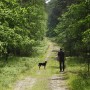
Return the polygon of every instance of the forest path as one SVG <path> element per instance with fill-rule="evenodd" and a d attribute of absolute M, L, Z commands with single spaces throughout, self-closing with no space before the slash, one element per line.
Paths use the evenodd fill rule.
<path fill-rule="evenodd" d="M 51 80 L 49 81 L 49 88 L 50 88 L 50 90 L 69 90 L 67 85 L 66 85 L 67 77 L 66 77 L 66 72 L 61 72 L 59 73 L 60 70 L 59 70 L 59 67 L 58 67 L 58 71 L 56 71 L 57 74 L 54 73 L 51 78 L 51 76 L 49 80 Z M 51 56 L 50 56 L 51 60 L 55 60 L 56 61 L 57 58 L 57 51 L 59 51 L 60 47 L 57 46 L 56 44 L 53 44 L 53 47 L 52 48 Z M 54 68 L 52 69 L 55 70 L 55 68 L 57 68 L 57 63 L 56 66 L 55 65 L 53 65 Z M 55 63 L 55 62 L 54 62 Z M 58 62 L 57 62 L 58 63 Z"/>
<path fill-rule="evenodd" d="M 34 66 L 30 73 L 30 76 L 29 76 L 24 79 L 20 81 L 18 81 L 16 82 L 14 90 L 68 90 L 66 83 L 66 80 L 65 75 L 67 75 L 63 72 L 61 73 L 59 72 L 58 63 L 55 59 L 56 59 L 57 52 L 59 49 L 59 47 L 55 44 L 51 42 L 50 42 L 46 53 L 44 58 L 44 62 L 46 60 L 48 61 L 46 69 L 44 70 L 42 66 L 40 70 L 39 71 L 38 66 Z"/>

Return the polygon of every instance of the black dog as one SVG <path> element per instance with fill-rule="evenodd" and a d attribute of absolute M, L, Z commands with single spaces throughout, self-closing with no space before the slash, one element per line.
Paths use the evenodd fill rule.
<path fill-rule="evenodd" d="M 46 60 L 44 63 L 39 63 L 38 65 L 40 70 L 41 65 L 42 66 L 44 66 L 44 70 L 45 69 L 47 62 Z"/>

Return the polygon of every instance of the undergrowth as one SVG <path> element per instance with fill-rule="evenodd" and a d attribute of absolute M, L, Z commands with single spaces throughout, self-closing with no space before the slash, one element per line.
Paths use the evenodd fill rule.
<path fill-rule="evenodd" d="M 90 73 L 87 72 L 87 65 L 84 60 L 83 58 L 79 57 L 68 57 L 66 61 L 67 65 L 68 78 L 68 82 L 70 89 L 71 90 L 90 90 Z"/>

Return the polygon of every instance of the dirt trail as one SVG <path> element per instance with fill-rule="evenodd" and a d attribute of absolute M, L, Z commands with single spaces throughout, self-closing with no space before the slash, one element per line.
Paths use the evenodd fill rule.
<path fill-rule="evenodd" d="M 23 80 L 17 82 L 15 86 L 14 90 L 26 90 L 28 88 L 30 88 L 30 90 L 36 81 L 36 79 L 34 78 L 28 77 Z"/>
<path fill-rule="evenodd" d="M 57 75 L 52 77 L 50 80 L 50 86 L 51 90 L 69 90 L 67 87 L 65 78 L 63 77 L 64 73 L 60 74 L 62 75 L 57 76 Z"/>
<path fill-rule="evenodd" d="M 49 83 L 49 86 L 51 90 L 69 90 L 66 84 L 66 77 L 65 77 L 65 72 L 60 72 L 59 76 L 58 74 L 54 75 L 50 78 L 50 83 Z M 57 56 L 57 51 L 59 51 L 60 47 L 57 46 L 57 45 L 52 46 L 52 52 L 51 52 L 53 54 L 53 53 L 56 53 L 56 54 L 54 54 L 54 56 L 53 56 L 56 59 Z M 56 55 L 56 56 L 55 55 Z"/>
<path fill-rule="evenodd" d="M 62 73 L 54 75 L 50 78 L 50 77 L 46 80 L 49 80 L 49 85 L 48 83 L 49 89 L 46 90 L 68 90 L 68 89 L 65 82 L 66 82 L 65 79 L 64 75 L 66 74 L 62 72 Z M 19 81 L 16 82 L 14 90 L 32 90 L 32 86 L 33 88 L 36 83 L 37 83 L 38 79 L 37 77 L 33 78 L 31 77 L 27 77 L 23 80 Z M 58 46 L 53 45 L 55 44 L 49 43 L 49 45 L 46 56 L 45 55 L 45 60 L 49 60 L 51 58 L 51 54 L 57 52 L 59 50 Z M 36 75 L 39 75 L 37 74 L 42 75 L 41 70 L 37 72 L 36 71 Z M 55 55 L 54 57 L 56 57 Z M 27 89 L 28 88 L 30 89 Z"/>
<path fill-rule="evenodd" d="M 52 43 L 49 43 L 49 44 L 46 57 L 45 60 L 48 60 L 51 54 L 53 47 Z"/>

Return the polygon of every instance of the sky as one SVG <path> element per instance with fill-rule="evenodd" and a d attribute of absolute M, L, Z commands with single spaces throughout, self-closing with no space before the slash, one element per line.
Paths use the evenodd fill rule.
<path fill-rule="evenodd" d="M 46 3 L 50 2 L 52 0 L 46 0 Z"/>

